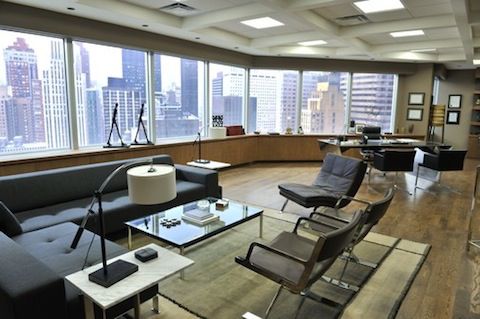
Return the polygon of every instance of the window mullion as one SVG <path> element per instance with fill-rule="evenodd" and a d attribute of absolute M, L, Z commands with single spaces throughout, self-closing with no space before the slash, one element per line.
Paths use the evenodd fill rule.
<path fill-rule="evenodd" d="M 70 134 L 70 145 L 73 150 L 79 150 L 78 122 L 77 113 L 76 85 L 74 67 L 74 61 L 73 42 L 71 38 L 66 38 L 64 42 L 65 46 L 65 60 L 66 66 L 65 70 L 66 74 L 67 92 L 69 114 Z"/>

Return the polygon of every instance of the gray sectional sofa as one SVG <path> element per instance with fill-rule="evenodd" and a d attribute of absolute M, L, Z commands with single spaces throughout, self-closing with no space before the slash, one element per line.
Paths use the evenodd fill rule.
<path fill-rule="evenodd" d="M 93 220 L 86 225 L 92 231 L 85 231 L 77 248 L 72 251 L 70 244 L 92 198 L 93 193 L 110 173 L 126 161 L 111 162 L 42 171 L 38 172 L 0 177 L 0 206 L 0 252 L 1 256 L 0 269 L 0 317 L 5 319 L 34 318 L 83 318 L 83 309 L 78 291 L 64 280 L 65 276 L 82 269 L 87 250 L 95 230 Z M 167 203 L 160 205 L 144 206 L 132 204 L 128 198 L 125 172 L 119 173 L 111 182 L 104 192 L 103 205 L 106 229 L 107 233 L 114 233 L 124 229 L 123 222 L 208 196 L 221 197 L 221 188 L 218 184 L 218 173 L 214 171 L 175 164 L 177 177 L 177 198 Z M 86 266 L 99 262 L 101 257 L 97 235 Z M 107 240 L 107 254 L 111 257 L 124 253 L 127 249 Z M 173 165 L 171 158 L 166 155 L 154 156 L 154 163 L 164 163 Z M 143 299 L 149 299 L 156 291 L 146 292 Z M 112 309 L 116 316 L 125 309 Z"/>

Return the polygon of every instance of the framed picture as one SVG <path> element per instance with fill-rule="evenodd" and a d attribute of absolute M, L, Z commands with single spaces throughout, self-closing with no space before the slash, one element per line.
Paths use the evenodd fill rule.
<path fill-rule="evenodd" d="M 408 108 L 407 111 L 407 120 L 414 121 L 422 121 L 423 117 L 423 109 L 415 108 Z"/>
<path fill-rule="evenodd" d="M 459 109 L 461 106 L 462 95 L 449 95 L 448 102 L 448 108 Z"/>
<path fill-rule="evenodd" d="M 458 125 L 460 120 L 460 111 L 450 111 L 450 109 L 447 113 L 446 124 L 449 124 Z"/>
<path fill-rule="evenodd" d="M 408 105 L 424 105 L 425 93 L 409 93 L 408 101 Z"/>
<path fill-rule="evenodd" d="M 361 134 L 363 133 L 363 129 L 365 126 L 365 124 L 360 123 L 356 123 L 358 124 L 355 124 L 355 133 L 357 134 Z"/>

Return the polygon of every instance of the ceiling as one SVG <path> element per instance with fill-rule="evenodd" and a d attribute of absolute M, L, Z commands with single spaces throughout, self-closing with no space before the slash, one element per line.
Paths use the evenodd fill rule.
<path fill-rule="evenodd" d="M 401 0 L 405 9 L 366 14 L 356 7 L 353 0 L 187 0 L 180 1 L 168 0 L 52 0 L 47 1 L 27 0 L 10 1 L 11 2 L 103 21 L 202 43 L 254 55 L 310 57 L 361 60 L 444 63 L 450 69 L 474 68 L 473 59 L 480 59 L 480 0 Z M 283 26 L 261 29 L 254 29 L 239 22 L 267 16 L 282 22 Z M 393 39 L 389 32 L 423 29 L 425 35 Z M 326 44 L 314 46 L 300 46 L 299 41 L 325 40 Z M 178 3 L 195 9 L 191 10 L 183 8 L 163 9 L 159 8 Z M 431 49 L 435 51 L 417 52 Z"/>

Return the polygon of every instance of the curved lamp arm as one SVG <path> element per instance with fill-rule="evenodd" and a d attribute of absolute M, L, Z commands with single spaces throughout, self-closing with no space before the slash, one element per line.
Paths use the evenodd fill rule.
<path fill-rule="evenodd" d="M 149 172 L 155 171 L 153 164 L 153 157 L 148 159 L 138 160 L 137 161 L 127 162 L 121 165 L 111 172 L 96 191 L 94 196 L 87 210 L 87 212 L 82 221 L 77 231 L 70 247 L 75 250 L 81 237 L 84 229 L 88 220 L 90 216 L 94 214 L 93 207 L 98 200 L 98 194 L 102 195 L 104 190 L 116 174 L 122 170 L 136 165 L 143 164 L 150 164 L 151 166 Z"/>

